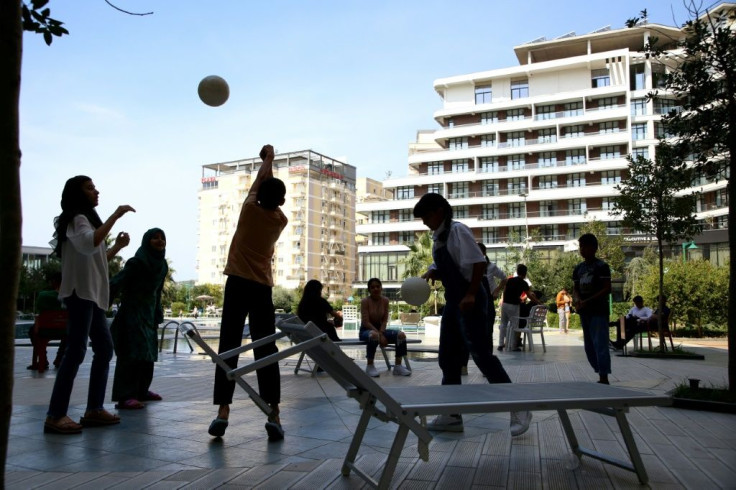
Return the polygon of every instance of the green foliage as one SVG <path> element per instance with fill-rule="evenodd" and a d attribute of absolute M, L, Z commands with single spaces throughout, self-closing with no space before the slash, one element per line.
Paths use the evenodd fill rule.
<path fill-rule="evenodd" d="M 223 298 L 224 290 L 223 285 L 206 283 L 206 284 L 196 285 L 191 288 L 190 294 L 190 298 L 192 302 L 196 303 L 197 306 L 201 308 L 205 305 L 213 304 L 216 306 L 221 307 L 223 303 Z M 197 300 L 195 299 L 200 296 L 210 296 L 214 299 L 206 300 Z"/>
<path fill-rule="evenodd" d="M 410 277 L 418 277 L 424 274 L 433 263 L 432 248 L 433 250 L 433 242 L 431 234 L 427 231 L 419 235 L 414 243 L 409 246 L 410 250 L 408 256 L 402 260 L 404 267 L 404 273 L 402 279 Z M 430 281 L 431 292 L 429 302 L 434 303 L 435 297 L 440 298 L 444 298 L 444 288 L 441 281 L 436 281 L 433 285 Z M 437 291 L 437 296 L 434 295 Z"/>
<path fill-rule="evenodd" d="M 290 290 L 279 286 L 275 286 L 272 291 L 273 304 L 276 309 L 282 309 L 288 313 L 295 312 L 301 296 L 294 290 Z"/>
<path fill-rule="evenodd" d="M 60 37 L 65 34 L 69 34 L 66 28 L 62 27 L 63 23 L 50 17 L 51 13 L 50 8 L 44 8 L 49 0 L 31 0 L 29 8 L 27 3 L 23 1 L 22 8 L 22 12 L 23 30 L 42 34 L 47 45 L 51 45 L 54 36 Z"/>
<path fill-rule="evenodd" d="M 640 293 L 639 289 L 642 278 L 649 274 L 651 269 L 657 262 L 656 252 L 650 247 L 644 249 L 643 257 L 634 257 L 625 268 L 625 274 L 626 280 L 624 286 L 624 298 L 632 298 Z"/>
<path fill-rule="evenodd" d="M 692 260 L 684 263 L 680 260 L 674 259 L 664 261 L 664 293 L 668 299 L 667 303 L 672 311 L 672 318 L 679 326 L 692 325 L 699 328 L 706 324 L 723 325 L 727 319 L 729 270 L 727 266 L 718 267 L 705 260 Z M 646 303 L 656 309 L 656 299 L 659 289 L 659 281 L 657 268 L 652 266 L 648 275 L 644 276 L 641 281 L 641 293 Z"/>
<path fill-rule="evenodd" d="M 186 315 L 189 311 L 185 302 L 178 302 L 173 302 L 170 307 L 172 312 L 171 314 L 176 317 L 182 315 Z"/>

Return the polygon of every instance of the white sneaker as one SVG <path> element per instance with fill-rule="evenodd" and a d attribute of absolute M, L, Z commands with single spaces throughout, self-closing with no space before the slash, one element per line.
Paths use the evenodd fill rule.
<path fill-rule="evenodd" d="M 527 411 L 522 411 L 518 412 L 511 412 L 510 430 L 511 436 L 518 436 L 524 434 L 529 428 L 532 417 L 531 412 Z"/>
<path fill-rule="evenodd" d="M 380 375 L 378 371 L 374 365 L 370 364 L 366 366 L 365 371 L 368 376 L 373 377 L 379 377 Z"/>
<path fill-rule="evenodd" d="M 428 423 L 426 428 L 431 431 L 464 432 L 463 420 L 461 415 L 439 415 L 432 421 Z"/>
<path fill-rule="evenodd" d="M 410 376 L 413 372 L 405 367 L 406 366 L 400 365 L 395 365 L 393 369 L 393 375 L 398 376 Z"/>

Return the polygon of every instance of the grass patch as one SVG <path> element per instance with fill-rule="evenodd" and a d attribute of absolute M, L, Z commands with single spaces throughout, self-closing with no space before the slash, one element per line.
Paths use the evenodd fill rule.
<path fill-rule="evenodd" d="M 736 392 L 731 392 L 725 387 L 716 387 L 714 386 L 698 388 L 691 388 L 689 382 L 681 382 L 672 392 L 672 396 L 679 398 L 726 403 L 736 403 Z"/>

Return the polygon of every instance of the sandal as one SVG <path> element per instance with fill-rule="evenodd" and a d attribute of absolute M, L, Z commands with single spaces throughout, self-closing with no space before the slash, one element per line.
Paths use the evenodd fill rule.
<path fill-rule="evenodd" d="M 225 433 L 226 428 L 227 428 L 229 423 L 227 419 L 223 419 L 218 417 L 213 420 L 210 425 L 208 431 L 209 434 L 215 437 L 222 437 Z"/>
<path fill-rule="evenodd" d="M 54 418 L 50 416 L 47 417 L 44 424 L 44 433 L 69 434 L 74 434 L 81 433 L 83 426 L 75 422 L 66 415 L 58 418 Z"/>
<path fill-rule="evenodd" d="M 128 399 L 115 405 L 115 409 L 141 409 L 145 407 L 145 405 L 139 401 L 135 399 Z"/>
<path fill-rule="evenodd" d="M 151 391 L 148 391 L 146 395 L 140 399 L 147 401 L 161 401 L 162 399 L 161 395 Z"/>
<path fill-rule="evenodd" d="M 103 409 L 87 411 L 80 421 L 81 425 L 86 427 L 101 426 L 112 425 L 120 423 L 120 417 L 110 413 Z"/>

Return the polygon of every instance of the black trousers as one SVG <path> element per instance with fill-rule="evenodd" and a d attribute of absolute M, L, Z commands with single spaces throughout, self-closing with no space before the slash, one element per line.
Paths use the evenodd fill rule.
<path fill-rule="evenodd" d="M 224 293 L 224 300 L 218 354 L 241 346 L 246 316 L 249 316 L 249 324 L 251 339 L 255 341 L 275 333 L 275 318 L 271 287 L 260 283 L 234 276 L 228 276 Z M 269 404 L 280 404 L 280 373 L 278 364 L 274 363 L 256 371 L 260 396 Z M 235 381 L 227 379 L 224 371 L 218 365 L 216 369 L 213 400 L 215 405 L 231 404 L 235 386 Z M 254 349 L 254 356 L 256 360 L 278 352 L 275 342 Z M 225 361 L 232 368 L 237 367 L 238 357 L 233 357 Z"/>

